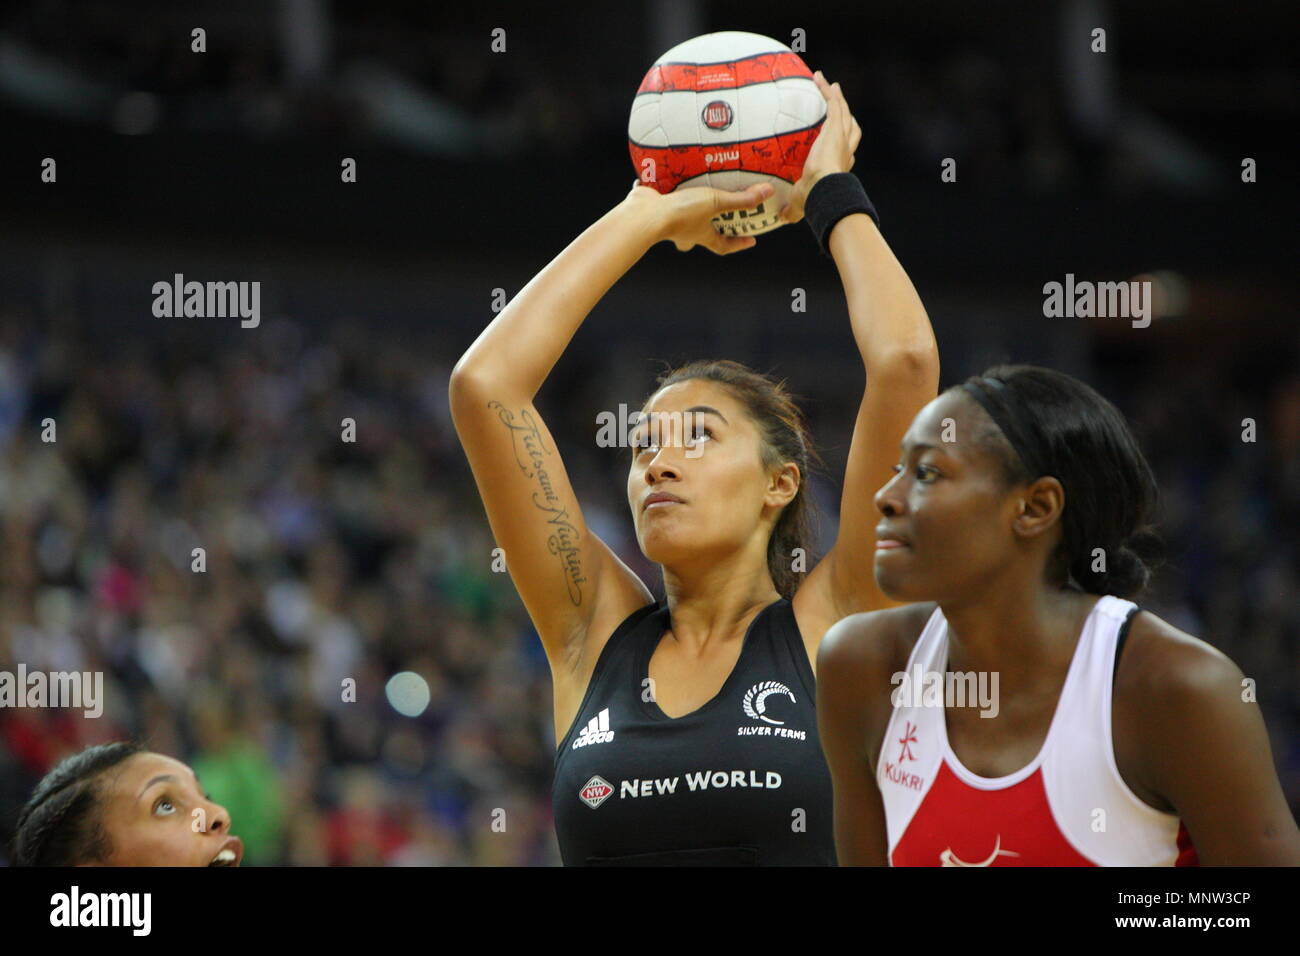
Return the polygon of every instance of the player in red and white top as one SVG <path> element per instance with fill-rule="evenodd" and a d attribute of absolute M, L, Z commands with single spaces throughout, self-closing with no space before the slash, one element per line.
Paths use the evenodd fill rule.
<path fill-rule="evenodd" d="M 836 850 L 843 865 L 1300 865 L 1300 833 L 1282 794 L 1252 684 L 1225 655 L 1125 600 L 1143 588 L 1149 573 L 1140 555 L 1157 494 L 1151 472 L 1119 411 L 1091 388 L 1065 374 L 1029 366 L 998 367 L 941 394 L 918 414 L 904 438 L 897 475 L 879 491 L 875 581 L 890 598 L 920 603 L 846 617 L 827 633 L 819 653 L 818 725 L 833 779 Z"/>

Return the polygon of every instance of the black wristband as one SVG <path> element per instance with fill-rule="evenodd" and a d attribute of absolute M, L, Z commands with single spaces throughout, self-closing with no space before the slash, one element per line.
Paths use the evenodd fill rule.
<path fill-rule="evenodd" d="M 837 222 L 845 216 L 859 212 L 867 214 L 880 227 L 880 218 L 857 177 L 850 172 L 827 174 L 816 182 L 805 201 L 804 215 L 824 255 L 830 258 L 829 243 L 830 233 Z"/>

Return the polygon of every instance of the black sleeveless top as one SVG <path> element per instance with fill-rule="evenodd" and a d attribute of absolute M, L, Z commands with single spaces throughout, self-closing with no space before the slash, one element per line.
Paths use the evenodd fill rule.
<path fill-rule="evenodd" d="M 559 845 L 564 865 L 836 865 L 832 825 L 832 786 L 817 732 L 813 673 L 789 600 L 779 599 L 766 607 L 750 622 L 736 666 L 716 696 L 695 711 L 674 720 L 655 704 L 648 675 L 648 661 L 670 623 L 668 606 L 652 604 L 635 611 L 618 626 L 600 654 L 577 717 L 557 748 L 552 803 Z"/>

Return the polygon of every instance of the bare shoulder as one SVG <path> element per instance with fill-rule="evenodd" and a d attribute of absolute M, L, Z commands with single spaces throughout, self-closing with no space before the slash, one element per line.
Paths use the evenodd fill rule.
<path fill-rule="evenodd" d="M 822 640 L 818 656 L 817 704 L 823 739 L 838 747 L 843 740 L 871 767 L 875 766 L 881 741 L 892 712 L 893 674 L 904 669 L 909 655 L 934 608 L 932 603 L 901 606 L 853 614 L 835 623 Z"/>
<path fill-rule="evenodd" d="M 827 664 L 842 679 L 847 680 L 884 670 L 891 674 L 902 667 L 935 607 L 933 603 L 905 605 L 849 615 L 834 624 L 825 634 L 818 652 L 818 670 Z"/>
<path fill-rule="evenodd" d="M 1208 643 L 1182 631 L 1148 611 L 1140 611 L 1132 621 L 1116 684 L 1117 694 L 1160 707 L 1181 704 L 1193 704 L 1209 696 L 1218 696 L 1231 689 L 1235 695 L 1241 691 L 1242 673 L 1231 659 Z"/>
<path fill-rule="evenodd" d="M 1115 756 L 1122 774 L 1139 796 L 1150 805 L 1170 813 L 1173 806 L 1165 796 L 1168 764 L 1189 736 L 1231 733 L 1249 719 L 1248 709 L 1242 708 L 1244 686 L 1242 673 L 1232 660 L 1210 645 L 1144 610 L 1134 616 L 1115 679 L 1113 708 Z"/>
<path fill-rule="evenodd" d="M 1132 621 L 1129 646 L 1120 659 L 1113 706 L 1115 758 L 1121 775 L 1139 798 L 1159 811 L 1178 814 L 1191 835 L 1203 865 L 1297 865 L 1300 861 L 1300 838 L 1278 779 L 1266 727 L 1253 688 L 1236 664 L 1220 651 L 1147 612 L 1140 612 Z"/>

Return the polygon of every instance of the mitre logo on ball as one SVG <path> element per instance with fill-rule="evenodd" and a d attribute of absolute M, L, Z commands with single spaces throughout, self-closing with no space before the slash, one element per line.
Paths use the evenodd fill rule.
<path fill-rule="evenodd" d="M 697 36 L 666 51 L 645 74 L 633 102 L 628 128 L 630 157 L 642 182 L 666 194 L 679 188 L 710 187 L 736 192 L 762 182 L 774 186 L 774 194 L 752 209 L 725 212 L 711 220 L 717 232 L 731 237 L 760 234 L 780 226 L 779 213 L 802 173 L 806 157 L 824 122 L 827 104 L 808 66 L 781 41 L 753 33 L 729 31 Z"/>

